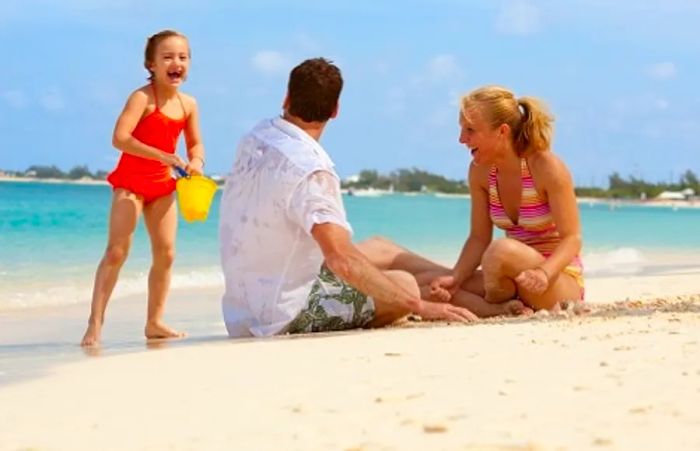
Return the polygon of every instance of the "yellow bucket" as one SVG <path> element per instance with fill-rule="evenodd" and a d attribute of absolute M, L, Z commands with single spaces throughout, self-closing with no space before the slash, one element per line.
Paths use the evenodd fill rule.
<path fill-rule="evenodd" d="M 176 184 L 177 196 L 180 210 L 185 220 L 191 222 L 196 220 L 205 221 L 207 218 L 213 197 L 217 189 L 216 183 L 212 180 L 203 176 L 193 176 L 189 177 L 182 177 L 177 180 Z"/>

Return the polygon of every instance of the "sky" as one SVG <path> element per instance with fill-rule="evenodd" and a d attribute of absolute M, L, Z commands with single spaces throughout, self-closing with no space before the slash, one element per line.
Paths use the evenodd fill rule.
<path fill-rule="evenodd" d="M 3 0 L 0 4 L 0 46 L 4 62 L 0 77 L 0 169 L 23 170 L 34 164 L 55 165 L 66 171 L 77 164 L 110 171 L 120 153 L 111 147 L 112 128 L 129 94 L 144 83 L 143 49 L 147 36 L 170 27 L 188 35 L 192 52 L 190 75 L 182 90 L 197 98 L 209 174 L 225 174 L 230 170 L 239 138 L 260 120 L 279 115 L 290 69 L 306 58 L 324 56 L 340 66 L 345 81 L 339 117 L 328 125 L 321 142 L 334 160 L 341 178 L 372 168 L 384 173 L 401 168 L 417 168 L 463 180 L 471 157 L 458 140 L 458 104 L 460 95 L 485 84 L 498 84 L 512 89 L 517 96 L 535 96 L 545 101 L 556 118 L 553 150 L 566 162 L 578 186 L 606 186 L 611 172 L 657 181 L 675 181 L 688 168 L 700 174 L 700 92 L 700 0 L 670 0 L 473 0 L 231 1 L 151 0 Z"/>

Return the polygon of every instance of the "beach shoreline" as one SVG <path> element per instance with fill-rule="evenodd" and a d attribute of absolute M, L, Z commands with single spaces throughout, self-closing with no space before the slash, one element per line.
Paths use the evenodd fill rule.
<path fill-rule="evenodd" d="M 229 340 L 217 335 L 209 339 L 169 342 L 132 352 L 82 359 L 52 367 L 45 375 L 0 388 L 0 434 L 7 449 L 199 449 L 410 450 L 439 449 L 495 450 L 661 449 L 690 450 L 700 447 L 700 388 L 700 295 L 605 307 L 590 315 L 540 315 L 530 319 L 492 320 L 468 326 L 425 323 L 379 330 L 251 340 Z"/>

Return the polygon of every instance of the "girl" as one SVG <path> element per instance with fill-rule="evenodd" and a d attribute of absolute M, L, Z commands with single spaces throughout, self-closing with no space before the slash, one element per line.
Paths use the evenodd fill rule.
<path fill-rule="evenodd" d="M 162 318 L 171 277 L 171 268 L 174 260 L 177 213 L 174 196 L 175 182 L 171 175 L 171 168 L 180 167 L 190 174 L 201 175 L 204 164 L 204 149 L 200 135 L 196 102 L 193 97 L 179 93 L 178 89 L 187 77 L 191 55 L 187 38 L 178 32 L 166 30 L 149 37 L 146 43 L 144 65 L 149 74 L 149 83 L 131 94 L 115 125 L 112 143 L 122 154 L 117 167 L 107 178 L 113 189 L 107 248 L 96 272 L 88 326 L 81 343 L 83 347 L 99 344 L 106 307 L 122 266 L 126 259 L 139 217 L 142 213 L 151 242 L 152 262 L 148 279 L 148 306 L 145 334 L 147 338 L 166 338 L 184 336 L 163 323 Z M 175 152 L 178 136 L 184 130 L 189 163 L 185 163 Z"/>
<path fill-rule="evenodd" d="M 580 220 L 571 177 L 565 165 L 550 149 L 552 118 L 537 99 L 527 97 L 518 99 L 508 90 L 498 87 L 482 87 L 462 98 L 460 117 L 460 142 L 469 148 L 473 161 L 469 170 L 469 180 L 471 196 L 471 231 L 458 261 L 450 275 L 434 278 L 430 288 L 437 298 L 459 303 L 457 288 L 461 288 L 483 297 L 488 303 L 497 304 L 517 299 L 533 309 L 555 309 L 561 301 L 583 300 L 583 268 L 579 255 L 582 245 Z M 492 241 L 493 225 L 505 230 L 506 238 Z M 476 271 L 480 263 L 483 270 Z"/>

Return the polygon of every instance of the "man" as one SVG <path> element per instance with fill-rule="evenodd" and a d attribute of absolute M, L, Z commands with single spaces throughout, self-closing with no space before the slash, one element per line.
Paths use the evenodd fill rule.
<path fill-rule="evenodd" d="M 232 172 L 226 183 L 221 205 L 220 242 L 225 284 L 223 312 L 228 334 L 235 337 L 350 329 L 385 325 L 413 311 L 424 318 L 470 321 L 476 318 L 470 311 L 451 304 L 423 301 L 414 275 L 397 267 L 410 270 L 435 269 L 417 255 L 398 265 L 397 247 L 378 238 L 355 246 L 351 241 L 351 228 L 347 220 L 340 192 L 340 184 L 332 161 L 319 142 L 327 122 L 338 115 L 338 102 L 343 83 L 340 70 L 328 60 L 318 58 L 305 61 L 291 71 L 281 117 L 263 121 L 243 137 L 239 145 Z"/>

